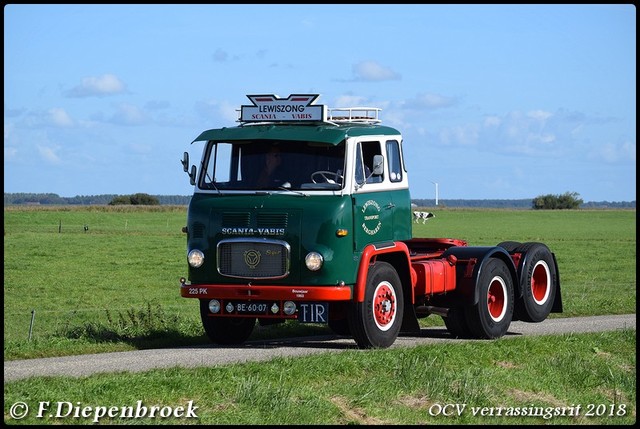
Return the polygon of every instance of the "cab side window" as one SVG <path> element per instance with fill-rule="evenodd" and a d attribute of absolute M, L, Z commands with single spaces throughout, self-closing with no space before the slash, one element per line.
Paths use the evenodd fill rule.
<path fill-rule="evenodd" d="M 398 141 L 394 140 L 390 140 L 386 142 L 387 161 L 388 159 L 390 180 L 392 182 L 397 182 L 402 181 L 402 165 L 401 160 L 400 147 Z"/>
<path fill-rule="evenodd" d="M 366 175 L 365 175 L 363 159 L 362 158 L 361 143 L 358 143 L 356 148 L 355 173 L 354 177 L 357 184 L 360 185 L 364 184 Z"/>
<path fill-rule="evenodd" d="M 366 183 L 381 183 L 384 179 L 384 174 L 380 175 L 372 175 L 373 167 L 373 160 L 375 155 L 382 155 L 380 143 L 376 141 L 370 141 L 368 142 L 360 142 L 358 145 L 356 160 L 356 179 L 357 183 L 363 183 L 366 179 Z M 363 172 L 357 171 L 362 169 L 359 165 L 360 163 L 363 167 Z"/>

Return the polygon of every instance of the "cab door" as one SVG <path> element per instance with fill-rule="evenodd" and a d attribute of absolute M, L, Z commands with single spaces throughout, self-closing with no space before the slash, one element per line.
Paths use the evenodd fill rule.
<path fill-rule="evenodd" d="M 393 202 L 393 194 L 388 187 L 386 160 L 384 156 L 382 141 L 374 140 L 363 140 L 356 143 L 354 162 L 354 188 L 353 195 L 355 251 L 360 251 L 368 244 L 389 242 L 393 241 L 394 235 L 393 219 L 395 206 Z M 382 159 L 382 168 L 376 168 L 373 161 Z"/>

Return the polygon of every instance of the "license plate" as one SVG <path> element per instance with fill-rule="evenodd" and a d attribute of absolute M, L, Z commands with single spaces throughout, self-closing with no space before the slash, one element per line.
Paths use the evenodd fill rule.
<path fill-rule="evenodd" d="M 328 304 L 326 303 L 308 302 L 298 303 L 298 321 L 304 323 L 328 323 Z"/>
<path fill-rule="evenodd" d="M 225 313 L 230 314 L 236 314 L 259 315 L 265 315 L 269 313 L 269 309 L 274 304 L 270 302 L 253 302 L 227 302 L 225 305 Z"/>

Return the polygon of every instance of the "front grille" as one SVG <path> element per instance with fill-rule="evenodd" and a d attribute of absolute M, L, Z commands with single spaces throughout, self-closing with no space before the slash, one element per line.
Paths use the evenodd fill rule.
<path fill-rule="evenodd" d="M 220 241 L 217 247 L 217 256 L 218 272 L 222 275 L 231 277 L 253 279 L 276 279 L 285 277 L 289 274 L 290 258 L 290 247 L 288 243 L 280 240 L 239 238 Z"/>
<path fill-rule="evenodd" d="M 260 228 L 286 228 L 288 225 L 288 213 L 269 212 L 261 211 L 256 214 L 248 212 L 226 212 L 222 214 L 221 226 L 226 227 L 250 227 L 252 224 Z M 252 223 L 252 217 L 254 217 L 254 222 Z"/>

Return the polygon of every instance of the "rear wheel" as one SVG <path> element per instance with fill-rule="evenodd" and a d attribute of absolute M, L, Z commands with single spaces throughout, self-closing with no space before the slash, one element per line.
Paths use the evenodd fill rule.
<path fill-rule="evenodd" d="M 479 338 L 492 339 L 501 337 L 507 332 L 513 316 L 514 306 L 514 295 L 513 280 L 506 264 L 502 259 L 492 258 L 482 268 L 476 286 L 479 292 L 478 304 L 466 308 L 466 319 L 468 326 L 474 337 Z"/>
<path fill-rule="evenodd" d="M 520 242 L 512 241 L 505 241 L 500 243 L 496 246 L 504 248 L 507 252 L 511 253 L 522 244 Z"/>
<path fill-rule="evenodd" d="M 256 322 L 256 318 L 215 317 L 209 316 L 208 299 L 200 299 L 200 313 L 203 327 L 207 335 L 212 342 L 225 345 L 236 344 L 240 344 L 247 340 L 251 334 L 254 328 Z"/>
<path fill-rule="evenodd" d="M 348 316 L 350 332 L 360 348 L 387 348 L 394 343 L 399 333 L 403 317 L 404 305 L 403 294 L 400 279 L 393 266 L 385 262 L 376 262 L 368 272 L 366 284 L 364 301 L 361 303 L 355 302 Z"/>
<path fill-rule="evenodd" d="M 539 322 L 547 318 L 553 306 L 556 293 L 556 281 L 557 275 L 553 255 L 546 245 L 542 243 L 531 242 L 520 245 L 515 251 L 522 253 L 523 266 L 520 271 L 520 288 L 523 296 L 516 302 L 515 308 L 516 316 L 519 320 L 529 322 Z"/>
<path fill-rule="evenodd" d="M 465 310 L 463 306 L 457 305 L 449 309 L 448 316 L 442 318 L 448 331 L 454 338 L 468 338 L 472 337 L 472 335 L 466 320 L 465 315 Z"/>

